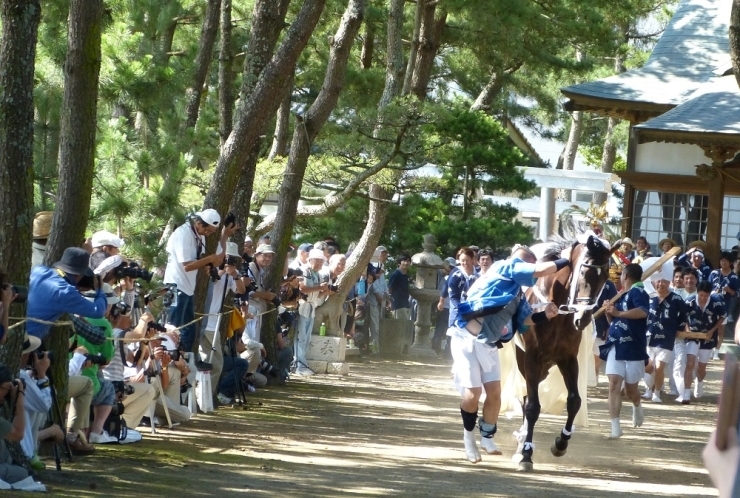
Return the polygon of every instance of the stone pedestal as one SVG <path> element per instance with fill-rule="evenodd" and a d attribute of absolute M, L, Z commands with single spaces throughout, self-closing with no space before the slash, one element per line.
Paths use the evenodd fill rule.
<path fill-rule="evenodd" d="M 381 318 L 379 326 L 379 353 L 385 355 L 391 355 L 395 356 L 410 353 L 411 349 L 414 331 L 414 323 L 410 320 L 406 320 L 387 318 Z"/>
<path fill-rule="evenodd" d="M 349 371 L 349 364 L 345 362 L 345 358 L 347 347 L 345 337 L 336 337 L 312 335 L 308 350 L 306 354 L 307 366 L 317 374 L 329 374 L 348 375 Z"/>

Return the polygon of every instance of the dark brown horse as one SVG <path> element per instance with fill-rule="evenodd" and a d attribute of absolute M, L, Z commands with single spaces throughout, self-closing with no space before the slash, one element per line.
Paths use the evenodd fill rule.
<path fill-rule="evenodd" d="M 620 241 L 609 247 L 592 234 L 585 243 L 556 237 L 546 244 L 546 251 L 540 261 L 552 261 L 561 257 L 570 259 L 571 265 L 552 275 L 540 278 L 534 288 L 528 290 L 527 296 L 529 304 L 538 304 L 544 300 L 553 302 L 562 310 L 572 313 L 559 315 L 546 323 L 533 326 L 529 331 L 521 336 L 525 346 L 525 352 L 517 346 L 516 353 L 518 368 L 526 380 L 527 392 L 524 402 L 524 413 L 526 433 L 522 446 L 522 459 L 519 464 L 519 471 L 533 471 L 532 455 L 534 450 L 533 439 L 534 426 L 540 414 L 540 406 L 538 388 L 552 366 L 557 365 L 563 377 L 567 391 L 567 420 L 564 428 L 551 447 L 552 454 L 559 457 L 565 454 L 573 428 L 573 421 L 581 405 L 581 398 L 578 391 L 579 367 L 577 357 L 583 330 L 591 321 L 591 314 L 608 276 L 609 260 L 612 253 L 620 246 Z"/>

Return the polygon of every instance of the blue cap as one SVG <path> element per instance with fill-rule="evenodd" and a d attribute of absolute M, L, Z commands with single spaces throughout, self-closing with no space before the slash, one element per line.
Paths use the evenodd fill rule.
<path fill-rule="evenodd" d="M 302 243 L 298 248 L 298 250 L 306 252 L 308 252 L 313 249 L 313 245 L 309 243 Z"/>

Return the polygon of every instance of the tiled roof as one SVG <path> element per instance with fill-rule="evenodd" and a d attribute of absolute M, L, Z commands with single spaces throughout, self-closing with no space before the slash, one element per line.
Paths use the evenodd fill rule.
<path fill-rule="evenodd" d="M 649 134 L 654 131 L 690 132 L 696 134 L 725 134 L 740 135 L 740 91 L 719 91 L 701 95 L 690 100 L 661 115 L 635 127 L 639 134 Z M 734 77 L 728 76 L 730 78 L 734 81 Z"/>
<path fill-rule="evenodd" d="M 683 0 L 659 40 L 644 67 L 596 81 L 573 85 L 562 89 L 563 94 L 577 101 L 579 96 L 600 99 L 674 106 L 684 102 L 703 84 L 718 76 L 729 61 L 729 49 L 728 32 L 732 0 Z"/>

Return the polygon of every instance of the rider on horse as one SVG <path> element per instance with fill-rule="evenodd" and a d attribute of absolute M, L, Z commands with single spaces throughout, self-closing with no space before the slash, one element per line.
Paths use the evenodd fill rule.
<path fill-rule="evenodd" d="M 446 334 L 450 337 L 455 382 L 462 395 L 461 408 L 466 456 L 473 464 L 481 460 L 473 432 L 477 417 L 479 399 L 484 387 L 486 394 L 482 417 L 479 422 L 481 437 L 481 447 L 489 454 L 501 454 L 493 441 L 501 402 L 501 374 L 497 348 L 512 338 L 515 331 L 525 332 L 530 325 L 545 322 L 558 315 L 558 308 L 552 303 L 547 304 L 544 311 L 533 313 L 528 303 L 521 295 L 521 286 L 532 286 L 539 277 L 553 274 L 570 263 L 567 259 L 538 263 L 535 254 L 526 246 L 515 246 L 510 257 L 493 265 L 484 276 L 478 279 L 469 289 L 468 300 L 460 305 L 458 319 Z"/>

